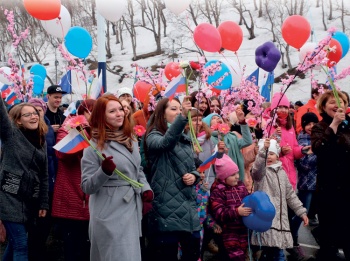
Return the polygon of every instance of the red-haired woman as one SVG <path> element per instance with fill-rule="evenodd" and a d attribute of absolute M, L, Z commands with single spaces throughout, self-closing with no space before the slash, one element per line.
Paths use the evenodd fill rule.
<path fill-rule="evenodd" d="M 104 95 L 97 100 L 89 120 L 91 131 L 91 141 L 98 150 L 106 156 L 104 160 L 100 159 L 92 147 L 86 148 L 81 162 L 82 168 L 82 181 L 81 186 L 84 193 L 89 194 L 89 208 L 90 212 L 89 235 L 91 244 L 90 255 L 90 260 L 120 260 L 141 261 L 140 243 L 142 211 L 142 200 L 150 202 L 153 198 L 153 194 L 140 165 L 141 159 L 137 141 L 134 136 L 132 127 L 126 116 L 120 100 L 113 95 Z M 145 185 L 140 189 L 135 188 L 112 172 L 116 168 L 132 179 Z"/>

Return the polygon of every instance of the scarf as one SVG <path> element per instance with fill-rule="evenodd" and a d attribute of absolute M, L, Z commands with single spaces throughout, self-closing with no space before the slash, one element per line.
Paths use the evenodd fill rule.
<path fill-rule="evenodd" d="M 124 145 L 131 153 L 133 150 L 133 146 L 132 139 L 124 134 L 122 130 L 118 130 L 114 131 L 109 129 L 106 129 L 106 140 L 119 142 L 117 143 Z M 100 136 L 97 130 L 95 129 L 96 130 L 92 130 L 92 138 L 98 140 L 99 135 Z"/>
<path fill-rule="evenodd" d="M 197 139 L 200 145 L 203 145 L 206 139 L 206 132 L 204 131 L 202 132 L 197 134 Z"/>
<path fill-rule="evenodd" d="M 40 137 L 39 131 L 38 129 L 32 130 L 27 129 L 23 128 L 20 128 L 20 129 L 22 133 L 31 144 L 38 149 L 41 149 L 44 143 L 42 142 L 45 141 L 45 137 Z"/>

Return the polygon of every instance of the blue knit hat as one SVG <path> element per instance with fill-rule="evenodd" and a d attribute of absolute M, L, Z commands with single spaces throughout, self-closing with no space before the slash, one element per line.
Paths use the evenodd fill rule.
<path fill-rule="evenodd" d="M 209 114 L 209 115 L 202 119 L 202 121 L 210 127 L 211 120 L 213 116 L 217 116 L 221 118 L 222 118 L 219 114 L 215 113 L 213 113 Z"/>

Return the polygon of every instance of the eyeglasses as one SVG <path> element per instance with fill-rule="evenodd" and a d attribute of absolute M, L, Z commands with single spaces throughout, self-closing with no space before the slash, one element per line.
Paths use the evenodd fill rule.
<path fill-rule="evenodd" d="M 31 115 L 35 116 L 39 116 L 39 113 L 37 112 L 34 112 L 30 113 L 26 113 L 21 115 L 21 117 L 23 117 L 27 118 L 33 116 Z"/>

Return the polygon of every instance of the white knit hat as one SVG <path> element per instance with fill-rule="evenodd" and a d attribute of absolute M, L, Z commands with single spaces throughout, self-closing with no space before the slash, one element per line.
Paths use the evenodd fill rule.
<path fill-rule="evenodd" d="M 117 95 L 118 99 L 121 95 L 125 94 L 128 94 L 132 96 L 133 97 L 132 89 L 128 87 L 123 87 L 117 90 Z"/>
<path fill-rule="evenodd" d="M 270 145 L 268 151 L 268 152 L 272 152 L 276 154 L 278 156 L 279 156 L 281 149 L 278 143 L 275 139 L 270 139 Z M 264 147 L 264 145 L 265 139 L 260 139 L 258 143 L 259 149 L 259 150 Z"/>

